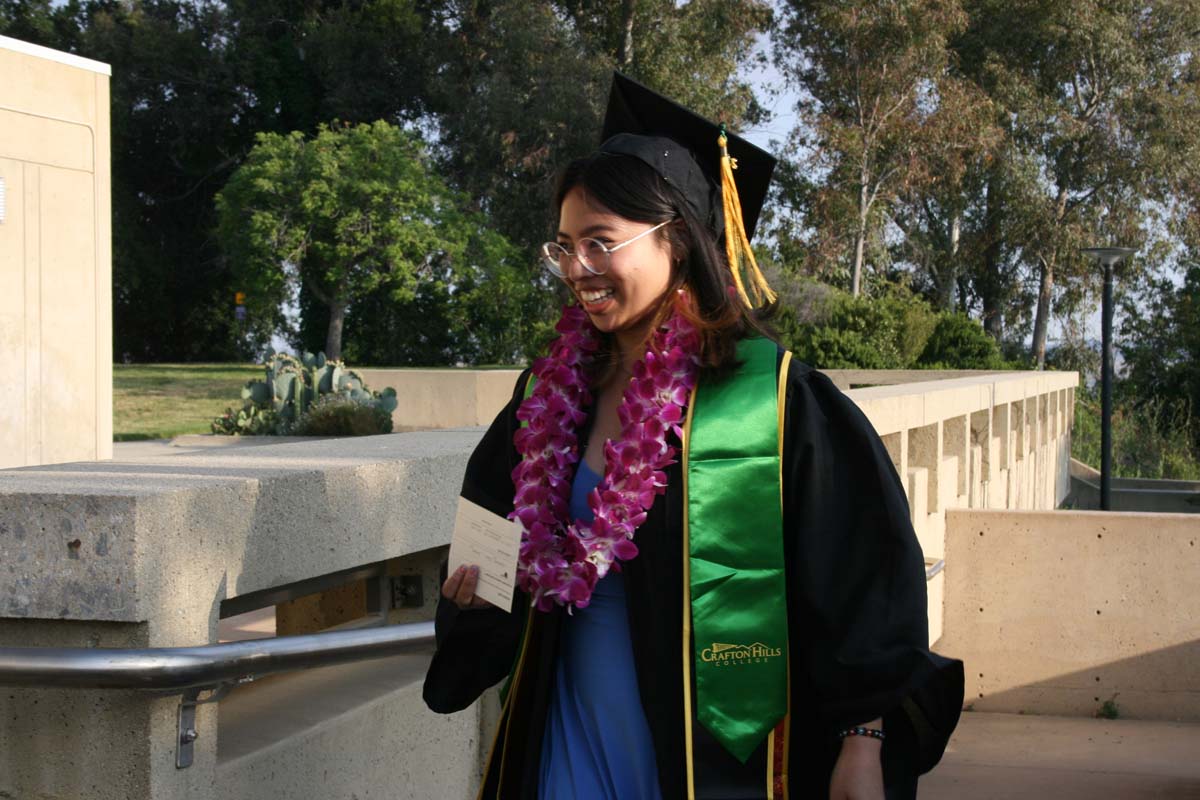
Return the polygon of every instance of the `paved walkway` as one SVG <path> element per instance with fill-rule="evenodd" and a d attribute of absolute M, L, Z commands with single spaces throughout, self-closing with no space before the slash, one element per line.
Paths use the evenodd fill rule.
<path fill-rule="evenodd" d="M 919 800 L 1110 800 L 1141 800 L 1148 797 L 1175 800 L 1200 800 L 1200 725 L 1136 720 L 1113 720 L 970 712 L 964 714 L 940 765 L 920 782 Z"/>

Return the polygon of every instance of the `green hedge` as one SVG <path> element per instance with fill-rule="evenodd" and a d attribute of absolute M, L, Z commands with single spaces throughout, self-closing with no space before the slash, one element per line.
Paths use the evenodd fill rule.
<path fill-rule="evenodd" d="M 903 287 L 892 284 L 882 295 L 857 297 L 818 282 L 803 279 L 787 281 L 780 293 L 780 307 L 774 323 L 782 342 L 803 362 L 822 369 L 1010 369 L 1019 367 L 1004 360 L 997 345 L 979 323 L 960 313 L 937 312 L 924 300 Z"/>

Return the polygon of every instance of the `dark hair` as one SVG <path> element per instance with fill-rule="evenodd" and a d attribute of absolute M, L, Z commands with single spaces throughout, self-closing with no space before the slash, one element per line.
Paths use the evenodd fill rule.
<path fill-rule="evenodd" d="M 568 192 L 580 187 L 589 199 L 617 215 L 631 221 L 656 224 L 677 218 L 681 223 L 663 227 L 658 234 L 668 243 L 672 257 L 672 272 L 666 292 L 660 299 L 651 330 L 656 330 L 671 311 L 672 304 L 666 301 L 679 289 L 686 287 L 695 302 L 690 317 L 702 337 L 701 376 L 707 378 L 721 378 L 737 365 L 736 344 L 739 339 L 755 334 L 775 338 L 767 323 L 775 309 L 774 304 L 755 311 L 747 308 L 733 291 L 734 284 L 727 258 L 711 229 L 701 221 L 683 195 L 644 162 L 628 155 L 600 152 L 571 162 L 561 174 L 554 196 L 554 212 L 558 213 Z M 599 360 L 615 370 L 615 339 L 606 335 Z M 610 378 L 603 370 L 600 383 Z"/>

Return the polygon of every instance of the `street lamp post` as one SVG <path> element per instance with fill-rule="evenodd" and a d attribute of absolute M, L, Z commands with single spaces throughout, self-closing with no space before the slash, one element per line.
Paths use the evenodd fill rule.
<path fill-rule="evenodd" d="M 1136 249 L 1115 247 L 1082 248 L 1083 254 L 1098 261 L 1104 268 L 1104 283 L 1102 305 L 1102 374 L 1101 479 L 1100 504 L 1102 510 L 1110 510 L 1111 477 L 1112 469 L 1112 442 L 1111 427 L 1112 405 L 1112 384 L 1114 368 L 1112 337 L 1113 295 L 1113 273 L 1115 264 L 1135 253 Z"/>

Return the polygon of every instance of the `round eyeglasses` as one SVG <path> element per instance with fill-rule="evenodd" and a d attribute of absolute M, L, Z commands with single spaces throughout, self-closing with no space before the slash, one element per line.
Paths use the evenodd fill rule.
<path fill-rule="evenodd" d="M 618 250 L 658 230 L 675 220 L 671 219 L 658 224 L 625 241 L 612 245 L 607 245 L 596 239 L 588 237 L 576 241 L 574 253 L 556 242 L 546 242 L 541 247 L 541 255 L 544 266 L 557 277 L 562 278 L 566 276 L 566 269 L 569 259 L 573 257 L 589 272 L 594 275 L 604 275 L 611 267 L 611 255 Z"/>

